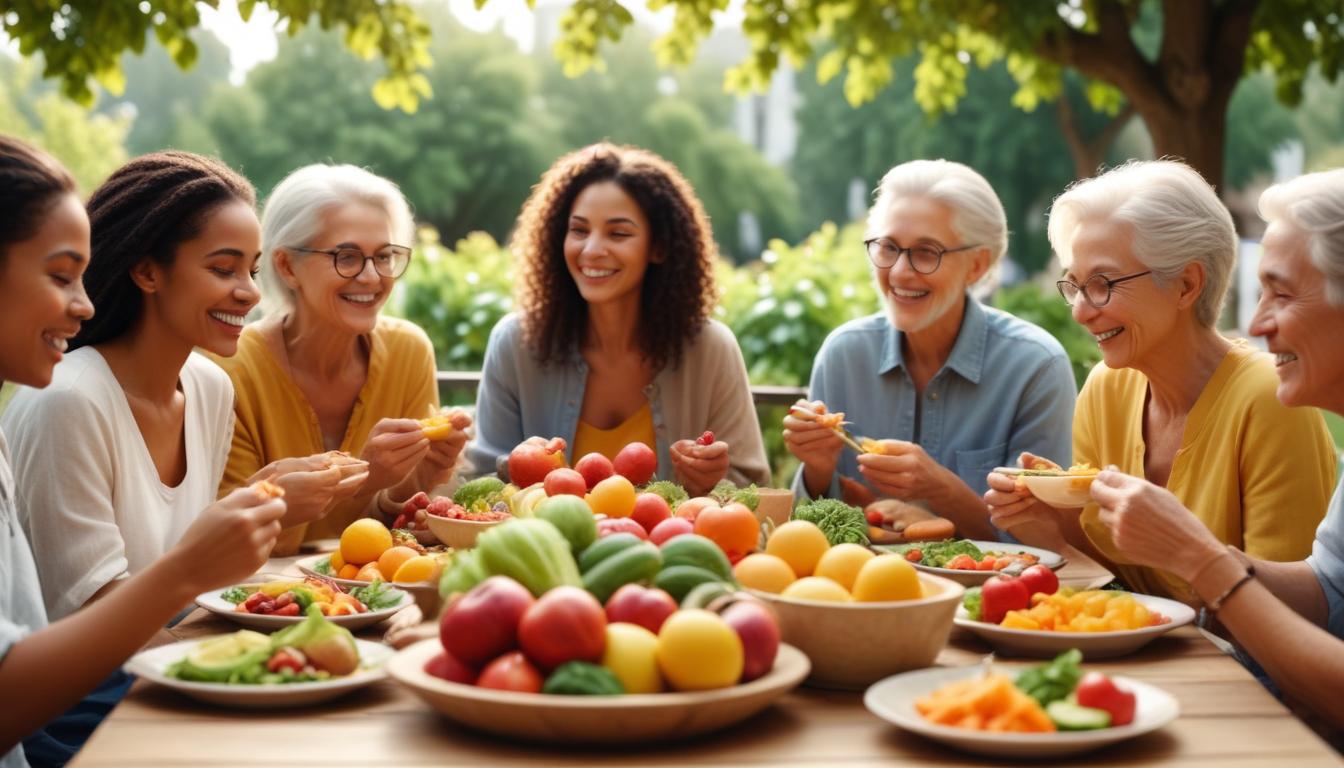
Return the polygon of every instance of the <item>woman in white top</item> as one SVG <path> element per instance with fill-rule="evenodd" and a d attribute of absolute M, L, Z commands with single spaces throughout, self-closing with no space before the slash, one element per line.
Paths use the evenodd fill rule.
<path fill-rule="evenodd" d="M 10 452 L 0 431 L 0 693 L 0 768 L 18 768 L 29 764 L 19 740 L 73 704 L 119 666 L 199 592 L 238 581 L 262 565 L 279 530 L 285 503 L 245 488 L 206 508 L 173 549 L 96 605 L 49 626 L 33 556 L 18 520 L 22 502 L 9 467 Z M 80 279 L 89 261 L 89 222 L 67 171 L 46 155 L 18 141 L 0 135 L 0 296 L 0 329 L 0 379 L 38 388 L 48 385 L 69 339 L 94 312 Z M 78 480 L 57 464 L 49 472 L 73 485 Z"/>

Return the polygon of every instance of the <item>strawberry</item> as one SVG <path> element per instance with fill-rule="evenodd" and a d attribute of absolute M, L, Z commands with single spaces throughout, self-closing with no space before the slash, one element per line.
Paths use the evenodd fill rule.
<path fill-rule="evenodd" d="M 715 442 L 715 437 L 713 431 L 706 430 L 696 441 L 697 444 L 704 446 L 709 446 Z"/>

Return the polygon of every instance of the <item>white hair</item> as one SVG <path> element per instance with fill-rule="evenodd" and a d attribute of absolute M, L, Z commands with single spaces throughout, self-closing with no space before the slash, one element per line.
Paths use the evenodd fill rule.
<path fill-rule="evenodd" d="M 383 210 L 388 217 L 395 244 L 411 246 L 414 235 L 414 223 L 410 206 L 396 184 L 365 169 L 351 165 L 312 164 L 293 171 L 274 188 L 266 202 L 261 220 L 263 252 L 260 277 L 263 291 L 263 309 L 266 314 L 293 309 L 294 298 L 290 287 L 279 277 L 274 258 L 276 249 L 286 247 L 305 247 L 321 234 L 325 214 L 332 209 L 351 203 L 366 204 Z"/>
<path fill-rule="evenodd" d="M 1325 286 L 1327 298 L 1332 305 L 1344 306 L 1344 168 L 1307 174 L 1269 188 L 1262 193 L 1258 205 L 1259 213 L 1267 222 L 1284 221 L 1308 236 L 1308 252 L 1312 262 L 1326 278 Z"/>
<path fill-rule="evenodd" d="M 952 228 L 965 243 L 982 245 L 988 248 L 991 257 L 989 275 L 1007 250 L 1008 234 L 1005 213 L 1001 202 L 988 181 L 976 171 L 962 163 L 939 159 L 909 161 L 891 168 L 883 177 L 876 191 L 876 200 L 869 213 L 868 226 L 874 233 L 883 225 L 895 203 L 900 199 L 925 197 L 946 205 L 952 212 Z"/>
<path fill-rule="evenodd" d="M 1086 221 L 1109 221 L 1126 225 L 1131 233 L 1132 254 L 1161 280 L 1174 280 L 1190 263 L 1202 263 L 1207 278 L 1195 305 L 1196 320 L 1207 327 L 1214 327 L 1221 312 L 1237 252 L 1237 237 L 1230 213 L 1201 175 L 1182 162 L 1170 160 L 1131 161 L 1091 179 L 1076 182 L 1055 200 L 1048 215 L 1048 239 L 1062 266 L 1067 269 L 1072 261 L 1071 240 L 1078 227 Z"/>

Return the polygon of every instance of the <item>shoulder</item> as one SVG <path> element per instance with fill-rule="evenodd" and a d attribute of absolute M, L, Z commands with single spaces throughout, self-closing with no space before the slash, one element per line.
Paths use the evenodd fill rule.
<path fill-rule="evenodd" d="M 1052 359 L 1067 359 L 1067 354 L 1058 340 L 1052 335 L 1039 326 L 1000 309 L 981 304 L 985 319 L 987 334 L 999 343 L 1011 349 L 1014 358 L 1026 357 L 1033 360 L 1042 361 Z"/>
<path fill-rule="evenodd" d="M 728 326 L 721 322 L 712 318 L 707 320 L 703 326 L 689 341 L 686 348 L 687 354 L 711 355 L 717 357 L 728 355 L 740 355 L 740 349 L 736 336 Z"/>
<path fill-rule="evenodd" d="M 1104 404 L 1118 405 L 1123 402 L 1128 402 L 1128 397 L 1133 393 L 1142 392 L 1146 381 L 1142 374 L 1130 368 L 1112 369 L 1103 362 L 1098 362 L 1091 370 L 1079 394 L 1079 405 L 1092 401 Z"/>
<path fill-rule="evenodd" d="M 1299 414 L 1314 414 L 1314 408 L 1291 408 L 1283 404 L 1277 397 L 1279 379 L 1271 356 L 1240 342 L 1228 354 L 1236 356 L 1235 365 L 1225 384 L 1223 395 L 1229 407 L 1224 412 L 1239 407 L 1250 411 L 1252 415 L 1279 419 Z"/>
<path fill-rule="evenodd" d="M 493 346 L 510 347 L 521 343 L 523 334 L 521 318 L 516 312 L 511 312 L 502 317 L 493 327 L 489 336 L 489 344 Z"/>
<path fill-rule="evenodd" d="M 385 345 L 392 353 L 422 350 L 428 350 L 432 355 L 433 345 L 428 335 L 419 325 L 404 319 L 383 315 L 378 318 L 373 334 L 378 343 Z"/>
<path fill-rule="evenodd" d="M 120 386 L 92 348 L 82 348 L 66 355 L 65 359 L 56 366 L 51 383 L 44 388 L 19 387 L 3 411 L 3 427 L 16 445 L 24 442 L 29 433 L 49 432 L 53 424 L 84 423 L 102 419 L 101 414 L 114 413 L 112 395 L 122 396 Z"/>

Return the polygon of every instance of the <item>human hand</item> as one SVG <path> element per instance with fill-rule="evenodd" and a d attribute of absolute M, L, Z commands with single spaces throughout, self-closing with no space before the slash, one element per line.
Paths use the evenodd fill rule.
<path fill-rule="evenodd" d="M 813 487 L 812 479 L 817 481 L 816 485 L 824 487 L 828 485 L 838 463 L 843 447 L 841 439 L 834 429 L 818 420 L 825 412 L 825 405 L 820 401 L 798 400 L 783 419 L 785 447 L 803 464 L 808 479 L 809 491 L 814 493 L 823 489 Z"/>
<path fill-rule="evenodd" d="M 882 452 L 866 452 L 858 456 L 859 470 L 878 493 L 897 499 L 935 499 L 943 495 L 949 483 L 961 481 L 928 455 L 922 447 L 915 443 L 898 440 L 886 439 L 875 442 Z"/>
<path fill-rule="evenodd" d="M 708 445 L 703 445 L 694 440 L 685 439 L 674 442 L 669 448 L 670 459 L 674 473 L 678 482 L 685 487 L 690 495 L 697 496 L 706 494 L 720 481 L 725 477 L 730 466 L 728 444 L 723 441 L 716 441 Z"/>
<path fill-rule="evenodd" d="M 1092 497 L 1099 505 L 1098 520 L 1108 528 L 1116 548 L 1134 563 L 1166 570 L 1188 582 L 1210 561 L 1224 553 L 1224 545 L 1168 490 L 1143 479 L 1112 470 L 1098 473 L 1091 486 Z"/>
<path fill-rule="evenodd" d="M 420 423 L 414 419 L 384 418 L 375 424 L 364 447 L 361 458 L 369 463 L 369 476 L 365 483 L 365 490 L 381 490 L 398 484 L 407 478 L 429 451 L 431 442 L 425 437 Z"/>
<path fill-rule="evenodd" d="M 306 457 L 287 458 L 268 464 L 249 479 L 248 484 L 261 480 L 268 480 L 284 490 L 287 511 L 280 524 L 286 528 L 311 522 L 323 517 L 335 504 L 356 494 L 369 477 L 368 463 L 339 452 L 329 452 Z"/>
<path fill-rule="evenodd" d="M 459 457 L 468 439 L 467 429 L 472 426 L 473 420 L 466 412 L 459 408 L 452 408 L 444 413 L 452 425 L 452 432 L 445 438 L 430 441 L 428 450 L 415 468 L 411 476 L 415 486 L 414 490 L 422 490 L 427 491 L 449 480 Z"/>
<path fill-rule="evenodd" d="M 281 529 L 281 519 L 287 510 L 284 499 L 266 492 L 260 485 L 239 488 L 208 507 L 200 514 L 167 556 L 180 561 L 179 572 L 188 583 L 193 594 L 239 582 L 257 572 L 265 563 Z"/>
<path fill-rule="evenodd" d="M 1058 511 L 1035 498 L 1018 477 L 997 472 L 992 472 L 987 475 L 988 490 L 983 497 L 989 511 L 991 524 L 1002 530 L 1011 530 L 1016 537 L 1025 542 L 1056 549 L 1065 542 Z M 1024 451 L 1019 460 L 1020 467 L 1046 468 L 1054 464 Z"/>

